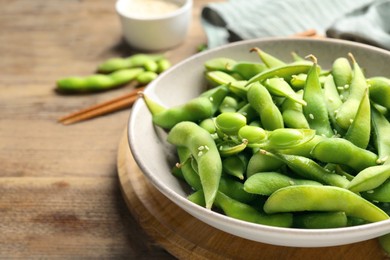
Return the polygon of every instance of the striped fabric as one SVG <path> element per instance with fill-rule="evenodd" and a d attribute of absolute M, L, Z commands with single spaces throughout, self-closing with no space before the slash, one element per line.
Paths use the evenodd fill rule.
<path fill-rule="evenodd" d="M 334 23 L 341 20 L 354 10 L 361 9 L 366 10 L 367 7 L 379 2 L 388 2 L 390 1 L 368 0 L 232 0 L 224 2 L 211 3 L 204 7 L 202 11 L 202 23 L 208 39 L 208 46 L 211 48 L 233 41 L 244 39 L 250 39 L 268 36 L 286 36 L 301 32 L 310 29 L 314 29 L 320 34 L 325 35 L 327 30 L 336 24 Z M 386 18 L 390 21 L 390 13 L 387 13 Z M 341 34 L 334 31 L 336 37 Z"/>

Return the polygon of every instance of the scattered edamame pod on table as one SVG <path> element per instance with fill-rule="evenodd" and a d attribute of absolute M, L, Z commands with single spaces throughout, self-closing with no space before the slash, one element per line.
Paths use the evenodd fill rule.
<path fill-rule="evenodd" d="M 84 77 L 68 77 L 61 79 L 57 80 L 57 89 L 64 92 L 79 93 L 87 92 L 100 91 L 105 90 L 117 87 L 128 83 L 133 80 L 139 75 L 145 71 L 141 68 L 133 68 L 131 69 L 126 69 L 115 71 L 109 74 L 96 74 Z"/>

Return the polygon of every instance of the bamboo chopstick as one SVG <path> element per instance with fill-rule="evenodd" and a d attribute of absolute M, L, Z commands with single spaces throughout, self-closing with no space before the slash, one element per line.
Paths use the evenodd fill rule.
<path fill-rule="evenodd" d="M 65 125 L 73 124 L 74 123 L 93 118 L 99 116 L 131 106 L 135 102 L 138 97 L 138 93 L 146 87 L 139 87 L 134 89 L 129 93 L 111 100 L 86 108 L 59 118 L 57 121 Z"/>

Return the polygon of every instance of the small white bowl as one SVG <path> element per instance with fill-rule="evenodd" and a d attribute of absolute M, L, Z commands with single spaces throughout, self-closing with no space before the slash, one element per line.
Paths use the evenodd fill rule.
<path fill-rule="evenodd" d="M 210 225 L 233 235 L 260 242 L 277 245 L 300 247 L 321 247 L 342 245 L 366 240 L 390 233 L 390 220 L 350 227 L 327 229 L 306 229 L 273 227 L 241 221 L 201 207 L 191 202 L 186 197 L 190 194 L 183 182 L 174 177 L 171 170 L 175 162 L 173 147 L 166 142 L 166 133 L 153 125 L 151 116 L 143 100 L 140 99 L 134 104 L 128 126 L 128 137 L 131 150 L 137 163 L 147 178 L 168 198 L 193 216 Z M 320 65 L 325 69 L 330 69 L 335 58 L 348 56 L 348 52 L 353 53 L 356 59 L 365 71 L 367 77 L 376 76 L 383 76 L 390 77 L 390 52 L 366 45 L 341 40 L 319 39 L 270 38 L 238 42 L 200 53 L 174 66 L 162 74 L 146 88 L 145 93 L 150 97 L 169 107 L 182 104 L 188 100 L 197 96 L 205 90 L 206 84 L 204 73 L 204 64 L 207 60 L 218 57 L 225 57 L 243 61 L 259 61 L 259 57 L 255 54 L 248 51 L 252 48 L 257 47 L 287 61 L 291 60 L 291 51 L 295 51 L 302 56 L 312 54 L 316 56 Z"/>
<path fill-rule="evenodd" d="M 155 13 L 157 7 L 145 1 L 129 0 L 118 0 L 116 3 L 116 10 L 120 18 L 123 34 L 126 41 L 130 46 L 136 49 L 146 51 L 157 51 L 171 48 L 180 44 L 186 37 L 190 24 L 192 16 L 192 0 L 164 0 L 164 1 L 178 6 L 178 9 L 165 13 L 164 13 L 161 7 L 161 13 Z M 146 12 L 147 15 L 141 13 L 141 10 L 135 10 L 129 6 L 136 1 L 146 7 L 142 11 L 148 8 L 155 9 L 150 11 L 150 13 Z"/>

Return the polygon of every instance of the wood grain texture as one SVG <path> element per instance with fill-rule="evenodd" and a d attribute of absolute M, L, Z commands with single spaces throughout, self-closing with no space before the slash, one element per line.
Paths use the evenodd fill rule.
<path fill-rule="evenodd" d="M 260 243 L 234 236 L 214 228 L 196 219 L 174 204 L 155 188 L 140 171 L 129 149 L 126 135 L 124 135 L 120 143 L 118 151 L 118 172 L 123 194 L 129 208 L 145 231 L 172 254 L 181 259 L 298 259 L 363 259 L 386 259 L 376 239 L 347 245 L 321 248 L 304 248 L 277 246 Z"/>
<path fill-rule="evenodd" d="M 0 213 L 0 259 L 49 259 L 58 257 L 72 259 L 98 258 L 111 259 L 173 259 L 171 255 L 144 232 L 129 212 L 120 192 L 116 163 L 117 145 L 128 120 L 130 108 L 70 126 L 64 126 L 56 122 L 58 117 L 122 95 L 129 92 L 129 86 L 105 92 L 85 95 L 61 95 L 54 91 L 56 79 L 73 75 L 87 75 L 95 72 L 97 65 L 108 58 L 126 56 L 136 52 L 124 43 L 118 18 L 114 8 L 115 0 L 33 0 L 0 0 Z M 208 1 L 196 0 L 193 12 L 194 19 L 186 42 L 166 53 L 174 64 L 195 53 L 197 45 L 206 41 L 198 18 L 201 7 Z"/>

